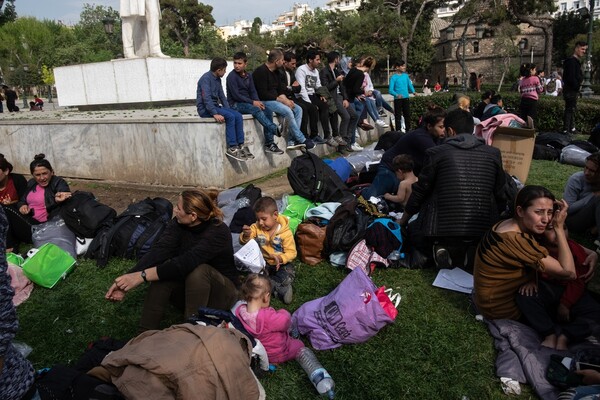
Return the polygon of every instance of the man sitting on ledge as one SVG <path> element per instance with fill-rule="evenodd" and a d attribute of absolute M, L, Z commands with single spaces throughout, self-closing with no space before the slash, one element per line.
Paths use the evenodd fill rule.
<path fill-rule="evenodd" d="M 272 49 L 269 54 L 266 63 L 258 67 L 252 74 L 254 82 L 259 98 L 264 104 L 268 115 L 274 113 L 283 117 L 287 125 L 289 134 L 287 150 L 294 150 L 302 148 L 311 149 L 315 147 L 313 141 L 306 138 L 299 128 L 302 120 L 302 109 L 286 96 L 285 92 L 286 88 L 281 80 L 277 69 L 282 67 L 284 60 L 282 51 L 277 49 Z"/>
<path fill-rule="evenodd" d="M 285 153 L 274 143 L 274 135 L 280 136 L 277 125 L 273 123 L 271 112 L 268 116 L 265 113 L 265 107 L 264 103 L 260 101 L 257 94 L 252 76 L 246 71 L 247 61 L 247 55 L 242 52 L 234 53 L 233 59 L 234 65 L 234 71 L 229 74 L 226 79 L 227 91 L 227 98 L 231 107 L 242 114 L 250 114 L 264 127 L 265 145 L 265 152 L 269 153 L 280 154 Z"/>
<path fill-rule="evenodd" d="M 211 61 L 210 71 L 205 73 L 198 81 L 197 92 L 197 109 L 199 116 L 204 118 L 213 117 L 217 123 L 225 123 L 226 127 L 225 129 L 227 145 L 226 155 L 239 161 L 246 161 L 255 157 L 244 143 L 243 118 L 238 111 L 231 109 L 225 96 L 222 86 L 221 79 L 225 74 L 227 66 L 227 61 L 222 58 L 216 58 Z"/>

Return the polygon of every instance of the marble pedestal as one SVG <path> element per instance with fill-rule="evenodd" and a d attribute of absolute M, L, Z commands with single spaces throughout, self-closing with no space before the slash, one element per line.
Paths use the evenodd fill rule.
<path fill-rule="evenodd" d="M 210 69 L 210 60 L 150 58 L 140 58 L 136 59 L 119 59 L 106 62 L 75 65 L 55 68 L 54 72 L 56 85 L 60 106 L 74 106 L 78 107 L 116 105 L 114 106 L 133 105 L 143 103 L 165 103 L 183 101 L 195 101 L 197 82 L 201 75 Z"/>

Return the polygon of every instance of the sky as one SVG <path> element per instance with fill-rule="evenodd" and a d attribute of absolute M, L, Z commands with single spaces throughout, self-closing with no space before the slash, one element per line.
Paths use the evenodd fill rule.
<path fill-rule="evenodd" d="M 294 2 L 307 3 L 312 9 L 325 6 L 326 0 L 208 0 L 203 0 L 202 3 L 213 6 L 212 14 L 218 26 L 232 24 L 235 20 L 244 19 L 252 21 L 256 17 L 260 17 L 264 23 L 270 23 L 280 14 L 291 9 Z M 18 17 L 31 16 L 41 19 L 59 20 L 68 25 L 77 24 L 83 4 L 86 3 L 113 7 L 115 11 L 119 9 L 119 0 L 14 0 Z"/>

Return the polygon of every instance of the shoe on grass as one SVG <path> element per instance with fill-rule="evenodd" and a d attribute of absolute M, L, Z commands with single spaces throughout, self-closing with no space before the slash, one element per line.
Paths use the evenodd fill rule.
<path fill-rule="evenodd" d="M 275 143 L 272 143 L 268 145 L 265 145 L 265 151 L 266 153 L 279 154 L 284 154 L 284 151 L 279 148 Z"/>
<path fill-rule="evenodd" d="M 226 151 L 226 156 L 227 156 L 236 160 L 241 161 L 247 161 L 247 159 L 242 149 L 239 148 L 239 146 L 230 146 Z"/>
<path fill-rule="evenodd" d="M 452 268 L 452 261 L 449 253 L 447 249 L 438 245 L 434 245 L 434 260 L 437 267 L 441 269 L 447 269 Z"/>

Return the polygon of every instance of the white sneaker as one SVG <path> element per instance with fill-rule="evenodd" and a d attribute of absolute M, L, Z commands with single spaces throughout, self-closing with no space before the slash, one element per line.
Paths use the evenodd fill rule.
<path fill-rule="evenodd" d="M 352 151 L 362 151 L 364 148 L 357 143 L 356 142 L 352 144 L 351 143 L 351 147 Z"/>
<path fill-rule="evenodd" d="M 375 120 L 376 125 L 383 128 L 389 128 L 389 125 L 384 121 L 380 119 L 376 121 Z"/>

